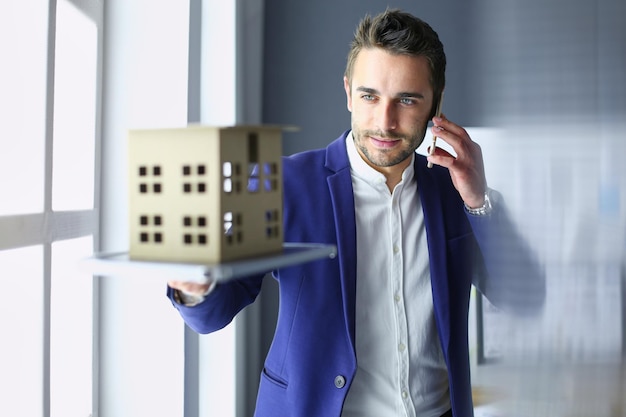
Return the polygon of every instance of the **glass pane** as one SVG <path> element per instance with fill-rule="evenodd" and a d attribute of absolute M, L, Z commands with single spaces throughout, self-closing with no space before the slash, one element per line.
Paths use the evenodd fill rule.
<path fill-rule="evenodd" d="M 38 0 L 0 1 L 0 51 L 3 63 L 0 67 L 0 156 L 0 196 L 0 215 L 41 212 L 43 208 L 44 182 L 44 156 L 46 109 L 46 62 L 48 1 Z"/>
<path fill-rule="evenodd" d="M 52 243 L 51 309 L 51 417 L 75 417 L 89 416 L 92 411 L 92 392 L 93 310 L 92 276 L 77 268 L 78 261 L 90 255 L 93 249 L 92 236 Z"/>
<path fill-rule="evenodd" d="M 233 416 L 237 415 L 236 350 L 236 336 L 238 322 L 237 318 L 232 324 L 217 332 L 200 336 L 199 345 L 200 352 L 199 365 L 199 390 L 201 394 L 199 400 L 199 416 Z"/>
<path fill-rule="evenodd" d="M 94 165 L 96 106 L 97 40 L 97 29 L 95 23 L 66 1 L 57 2 L 57 21 L 56 30 L 54 122 L 53 155 L 53 182 L 52 207 L 54 211 L 67 210 L 81 210 L 93 208 L 94 190 Z"/>
<path fill-rule="evenodd" d="M 42 416 L 43 404 L 43 308 L 43 254 L 41 246 L 0 251 L 0 274 L 8 291 L 0 303 L 0 333 L 2 337 L 0 352 L 0 416 L 31 417 Z"/>

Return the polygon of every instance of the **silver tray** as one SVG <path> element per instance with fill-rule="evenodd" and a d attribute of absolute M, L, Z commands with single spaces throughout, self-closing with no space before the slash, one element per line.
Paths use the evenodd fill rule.
<path fill-rule="evenodd" d="M 327 258 L 333 259 L 336 255 L 336 249 L 335 245 L 299 243 L 284 243 L 282 253 L 222 263 L 210 264 L 182 263 L 137 260 L 129 258 L 128 252 L 104 253 L 98 253 L 82 261 L 82 266 L 96 276 L 102 277 L 111 276 L 121 276 L 130 277 L 139 275 L 143 276 L 150 275 L 156 279 L 169 280 L 175 280 L 204 283 L 209 279 L 216 282 L 222 282 L 270 271 L 276 269 Z"/>

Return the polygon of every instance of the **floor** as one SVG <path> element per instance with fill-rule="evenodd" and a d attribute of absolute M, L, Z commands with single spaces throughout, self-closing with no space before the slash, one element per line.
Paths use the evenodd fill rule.
<path fill-rule="evenodd" d="M 566 364 L 494 364 L 477 366 L 473 371 L 473 389 L 475 404 L 475 417 L 626 417 L 626 367 L 624 363 Z"/>

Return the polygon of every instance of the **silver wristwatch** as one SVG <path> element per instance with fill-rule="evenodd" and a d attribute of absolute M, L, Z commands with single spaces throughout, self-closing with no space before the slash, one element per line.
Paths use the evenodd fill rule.
<path fill-rule="evenodd" d="M 485 192 L 484 198 L 484 202 L 482 206 L 477 208 L 471 208 L 465 204 L 464 205 L 467 212 L 472 215 L 477 216 L 485 216 L 491 213 L 493 209 L 489 195 L 490 194 L 490 190 L 488 187 Z"/>

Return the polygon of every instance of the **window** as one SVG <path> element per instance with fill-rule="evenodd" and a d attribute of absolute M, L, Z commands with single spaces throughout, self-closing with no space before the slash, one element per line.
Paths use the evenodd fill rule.
<path fill-rule="evenodd" d="M 86 273 L 75 268 L 80 259 L 90 256 L 93 251 L 93 238 L 89 236 L 51 243 L 51 278 L 50 333 L 50 405 L 52 417 L 73 416 L 88 416 L 92 408 L 92 350 L 93 318 L 91 313 L 93 309 L 92 281 Z"/>
<path fill-rule="evenodd" d="M 52 209 L 56 211 L 65 210 L 87 210 L 93 208 L 94 194 L 94 158 L 96 122 L 97 28 L 94 22 L 66 0 L 57 1 L 55 53 L 53 126 L 52 201 Z"/>
<path fill-rule="evenodd" d="M 0 251 L 0 268 L 5 279 L 15 274 L 15 279 L 11 279 L 11 292 L 14 296 L 6 298 L 0 305 L 0 331 L 3 335 L 2 350 L 0 357 L 0 416 L 40 416 L 44 400 L 41 387 L 44 383 L 43 367 L 44 335 L 42 331 L 44 314 L 43 249 L 42 244 L 27 247 Z M 24 303 L 28 303 L 30 308 L 22 308 Z M 11 271 L 7 275 L 4 271 Z"/>
<path fill-rule="evenodd" d="M 0 14 L 0 47 L 6 60 L 0 71 L 0 127 L 4 133 L 0 148 L 0 225 L 0 269 L 5 278 L 13 277 L 8 285 L 11 296 L 5 297 L 0 310 L 0 332 L 4 335 L 0 360 L 0 415 L 45 417 L 88 416 L 93 413 L 93 278 L 76 267 L 78 261 L 92 253 L 97 229 L 95 197 L 97 179 L 96 162 L 98 112 L 99 34 L 102 18 L 102 5 L 96 0 L 72 0 L 42 1 L 28 0 L 8 2 Z"/>
<path fill-rule="evenodd" d="M 2 8 L 0 15 L 0 46 L 5 64 L 0 67 L 0 123 L 3 133 L 0 156 L 0 187 L 0 215 L 20 214 L 41 212 L 43 208 L 44 192 L 44 163 L 46 107 L 47 6 L 33 1 L 10 2 Z"/>
<path fill-rule="evenodd" d="M 239 163 L 224 162 L 222 167 L 223 185 L 223 191 L 228 194 L 233 193 L 239 193 L 241 190 L 241 179 L 240 181 L 241 169 Z"/>

